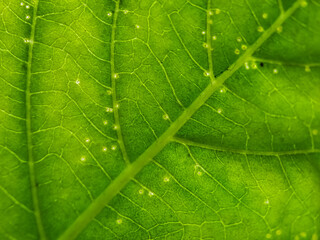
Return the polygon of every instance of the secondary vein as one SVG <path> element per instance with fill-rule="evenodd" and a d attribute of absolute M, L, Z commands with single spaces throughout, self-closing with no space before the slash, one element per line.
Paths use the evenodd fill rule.
<path fill-rule="evenodd" d="M 86 227 L 101 211 L 126 185 L 138 173 L 172 140 L 172 138 L 178 131 L 190 118 L 207 100 L 216 90 L 220 88 L 223 83 L 237 71 L 268 38 L 275 32 L 277 28 L 297 10 L 303 0 L 298 0 L 284 13 L 280 15 L 277 19 L 257 40 L 252 46 L 250 46 L 244 54 L 222 74 L 214 80 L 210 82 L 203 92 L 199 95 L 189 107 L 185 109 L 182 113 L 160 137 L 142 154 L 134 162 L 127 166 L 113 182 L 102 192 L 100 196 L 93 201 L 89 206 L 73 223 L 61 236 L 58 240 L 71 240 L 76 238 Z"/>
<path fill-rule="evenodd" d="M 126 164 L 129 165 L 130 163 L 126 150 L 124 143 L 121 129 L 120 125 L 119 114 L 119 107 L 117 101 L 116 88 L 116 84 L 117 74 L 115 71 L 115 43 L 116 27 L 119 9 L 120 0 L 119 0 L 115 2 L 115 7 L 113 20 L 111 36 L 111 48 L 110 53 L 111 57 L 110 61 L 111 69 L 111 73 L 112 95 L 113 106 L 115 125 L 117 133 L 118 141 L 119 146 L 122 153 L 123 158 Z"/>
<path fill-rule="evenodd" d="M 44 230 L 40 212 L 38 194 L 36 181 L 35 176 L 34 162 L 32 150 L 32 140 L 31 117 L 31 95 L 30 91 L 31 85 L 32 67 L 33 51 L 35 32 L 36 25 L 38 5 L 39 1 L 35 0 L 34 3 L 32 20 L 30 37 L 29 42 L 28 56 L 27 69 L 26 92 L 25 91 L 26 111 L 26 126 L 27 140 L 28 160 L 30 179 L 32 198 L 35 218 L 36 220 L 38 232 L 40 239 L 46 239 L 46 235 Z"/>

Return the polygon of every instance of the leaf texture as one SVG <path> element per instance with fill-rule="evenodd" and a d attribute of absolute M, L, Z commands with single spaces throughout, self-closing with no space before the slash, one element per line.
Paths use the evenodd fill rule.
<path fill-rule="evenodd" d="M 320 234 L 320 0 L 241 0 L 237 1 L 225 0 L 36 0 L 30 1 L 0 0 L 0 158 L 0 239 L 261 239 L 318 239 Z"/>

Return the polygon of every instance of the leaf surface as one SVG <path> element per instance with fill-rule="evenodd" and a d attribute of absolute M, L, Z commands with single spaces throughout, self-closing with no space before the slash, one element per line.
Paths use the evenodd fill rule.
<path fill-rule="evenodd" d="M 320 2 L 316 0 L 241 1 L 181 0 L 110 0 L 82 1 L 50 0 L 18 1 L 0 0 L 0 157 L 0 239 L 253 239 L 319 239 L 320 229 Z"/>

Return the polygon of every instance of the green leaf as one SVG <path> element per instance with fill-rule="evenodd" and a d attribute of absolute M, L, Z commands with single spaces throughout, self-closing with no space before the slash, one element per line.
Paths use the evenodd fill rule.
<path fill-rule="evenodd" d="M 215 0 L 35 0 L 31 1 L 0 0 L 0 239 L 271 239 L 318 239 L 320 234 L 320 0 L 241 0 L 237 1 Z"/>

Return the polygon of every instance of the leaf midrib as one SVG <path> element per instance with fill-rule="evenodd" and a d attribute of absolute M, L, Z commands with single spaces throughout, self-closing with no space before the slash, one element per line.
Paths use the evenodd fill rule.
<path fill-rule="evenodd" d="M 36 180 L 35 176 L 34 161 L 32 150 L 33 146 L 32 141 L 31 115 L 31 90 L 30 92 L 31 85 L 32 67 L 33 53 L 33 49 L 35 33 L 37 17 L 37 13 L 39 0 L 35 0 L 34 2 L 31 29 L 28 53 L 27 70 L 26 89 L 25 93 L 26 113 L 26 128 L 27 142 L 28 162 L 31 188 L 32 200 L 37 228 L 40 239 L 46 239 L 46 235 L 44 230 L 40 212 L 38 194 Z"/>
<path fill-rule="evenodd" d="M 298 9 L 302 1 L 303 0 L 297 0 L 288 10 L 280 15 L 276 20 L 257 40 L 253 45 L 249 47 L 245 53 L 233 64 L 224 72 L 218 77 L 215 80 L 212 73 L 210 77 L 211 81 L 209 84 L 187 109 L 185 109 L 182 113 L 160 137 L 143 153 L 138 157 L 136 161 L 127 166 L 111 184 L 102 192 L 100 196 L 91 203 L 88 207 L 59 238 L 60 240 L 75 239 L 100 212 L 120 191 L 134 176 L 142 170 L 142 168 L 150 162 L 171 140 L 172 138 L 179 130 L 190 118 L 207 100 L 228 78 L 232 76 L 234 72 L 238 70 L 245 62 L 276 30 L 287 19 Z M 209 69 L 213 69 L 212 61 L 209 61 Z M 207 26 L 210 24 L 207 16 Z M 208 8 L 207 15 L 208 15 L 209 10 Z"/>

